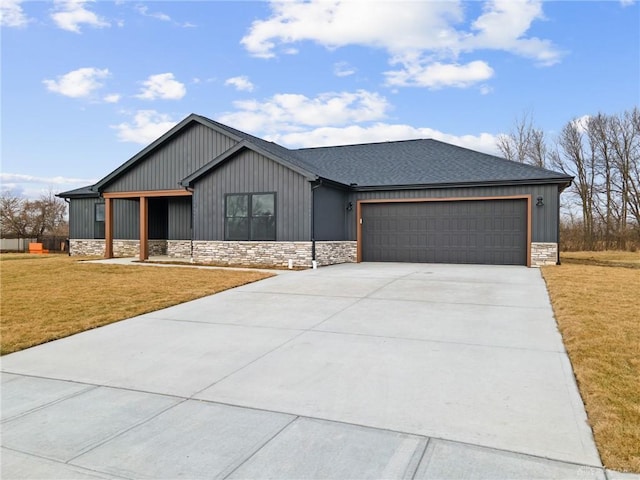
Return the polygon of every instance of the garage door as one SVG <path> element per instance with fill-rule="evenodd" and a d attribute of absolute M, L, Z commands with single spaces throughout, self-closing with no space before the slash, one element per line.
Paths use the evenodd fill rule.
<path fill-rule="evenodd" d="M 527 201 L 519 200 L 481 200 L 362 204 L 362 261 L 484 264 L 527 265 Z"/>

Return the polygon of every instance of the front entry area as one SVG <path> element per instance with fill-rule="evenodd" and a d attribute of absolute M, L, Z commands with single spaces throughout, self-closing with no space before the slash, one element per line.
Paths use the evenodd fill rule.
<path fill-rule="evenodd" d="M 380 262 L 443 263 L 460 264 L 528 265 L 528 216 L 529 202 L 527 198 L 509 199 L 468 199 L 440 201 L 401 201 L 378 203 L 361 203 L 361 261 Z"/>

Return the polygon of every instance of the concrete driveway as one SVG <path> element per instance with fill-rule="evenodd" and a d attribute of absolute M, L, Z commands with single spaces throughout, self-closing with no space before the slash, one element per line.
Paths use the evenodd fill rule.
<path fill-rule="evenodd" d="M 300 272 L 288 272 L 263 281 L 2 357 L 2 478 L 568 478 L 605 478 L 584 410 L 539 270 L 515 267 L 367 263 L 341 265 Z"/>

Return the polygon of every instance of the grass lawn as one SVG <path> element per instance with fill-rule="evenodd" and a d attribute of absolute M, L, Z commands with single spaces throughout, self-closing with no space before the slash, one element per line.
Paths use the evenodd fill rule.
<path fill-rule="evenodd" d="M 0 317 L 0 354 L 6 354 L 120 320 L 198 298 L 271 276 L 262 272 L 203 269 L 86 264 L 78 261 L 78 257 L 55 255 L 1 254 L 0 259 L 1 304 Z"/>
<path fill-rule="evenodd" d="M 556 318 L 571 360 L 603 463 L 609 469 L 640 473 L 640 253 L 620 252 L 569 252 L 561 254 L 562 266 L 543 267 L 542 272 L 548 287 Z"/>

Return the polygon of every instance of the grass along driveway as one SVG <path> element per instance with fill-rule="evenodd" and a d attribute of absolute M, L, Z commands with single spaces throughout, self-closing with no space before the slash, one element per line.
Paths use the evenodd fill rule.
<path fill-rule="evenodd" d="M 542 272 L 548 288 L 557 321 L 572 364 L 603 463 L 609 469 L 640 473 L 640 328 L 640 254 L 623 252 L 570 252 L 562 255 L 562 266 L 543 267 Z"/>
<path fill-rule="evenodd" d="M 127 318 L 188 301 L 272 276 L 262 272 L 160 267 L 125 266 L 81 263 L 78 258 L 58 255 L 1 254 L 0 258 L 1 294 L 0 327 L 0 354 L 6 354 Z"/>

